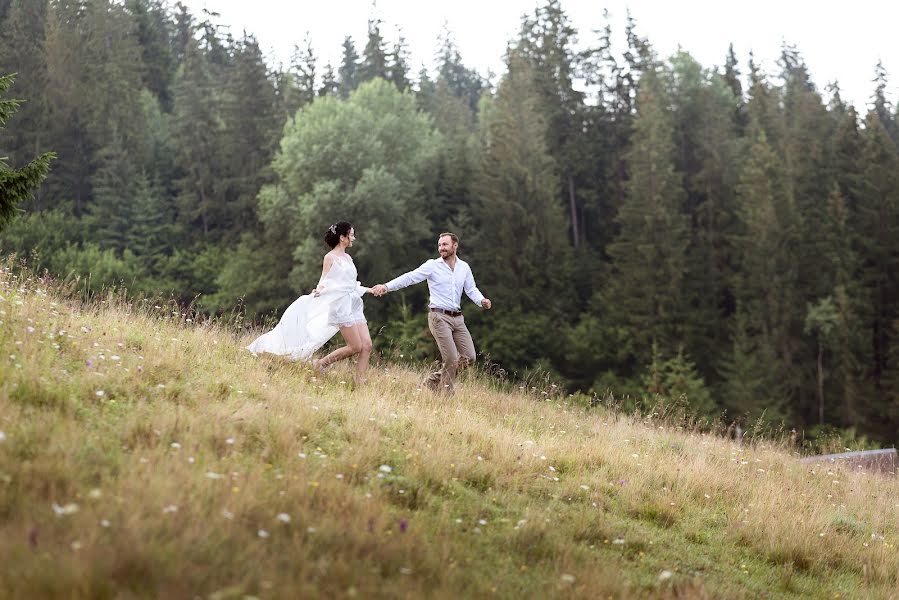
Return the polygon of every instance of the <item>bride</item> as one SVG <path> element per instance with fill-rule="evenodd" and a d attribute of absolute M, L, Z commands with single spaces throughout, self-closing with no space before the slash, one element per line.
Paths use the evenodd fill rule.
<path fill-rule="evenodd" d="M 364 382 L 368 369 L 372 343 L 363 309 L 362 295 L 370 290 L 357 281 L 357 269 L 346 249 L 353 246 L 355 231 L 349 222 L 341 221 L 330 226 L 324 235 L 325 242 L 333 249 L 324 256 L 322 274 L 318 284 L 311 294 L 300 297 L 287 308 L 277 326 L 257 339 L 246 348 L 255 355 L 264 352 L 287 357 L 293 360 L 307 360 L 339 330 L 347 344 L 320 359 L 313 359 L 312 364 L 317 373 L 323 373 L 325 368 L 338 361 L 357 354 L 356 383 Z"/>

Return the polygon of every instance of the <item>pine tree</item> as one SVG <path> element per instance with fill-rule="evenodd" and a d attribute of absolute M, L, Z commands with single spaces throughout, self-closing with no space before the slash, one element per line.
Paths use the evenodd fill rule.
<path fill-rule="evenodd" d="M 872 377 L 879 388 L 883 389 L 882 378 L 886 370 L 890 351 L 893 322 L 899 317 L 899 252 L 896 247 L 899 236 L 899 154 L 876 110 L 871 110 L 866 117 L 861 158 L 862 169 L 858 197 L 858 211 L 859 253 L 864 266 L 864 285 L 870 299 L 871 311 L 869 324 L 873 349 Z"/>
<path fill-rule="evenodd" d="M 249 36 L 234 45 L 232 63 L 228 68 L 221 108 L 220 154 L 222 159 L 222 177 L 216 183 L 221 202 L 216 209 L 216 218 L 225 235 L 236 240 L 242 230 L 252 226 L 255 220 L 256 197 L 262 185 L 271 181 L 272 175 L 269 165 L 274 154 L 281 125 L 276 106 L 276 92 L 256 39 Z"/>
<path fill-rule="evenodd" d="M 99 166 L 92 178 L 93 199 L 90 208 L 95 235 L 94 239 L 102 249 L 113 249 L 120 255 L 125 249 L 129 232 L 133 219 L 133 205 L 138 185 L 138 171 L 133 158 L 125 148 L 120 138 L 116 135 L 111 142 L 98 153 Z"/>
<path fill-rule="evenodd" d="M 46 33 L 47 3 L 16 0 L 9 3 L 5 17 L 0 25 L 0 73 L 16 73 L 16 94 L 28 100 L 22 102 L 16 115 L 16 127 L 0 135 L 0 156 L 36 156 L 47 142 L 47 107 L 46 92 L 48 74 L 44 44 Z M 36 188 L 32 194 L 33 208 L 41 208 L 41 195 Z"/>
<path fill-rule="evenodd" d="M 141 50 L 141 70 L 143 86 L 155 94 L 166 111 L 171 110 L 171 85 L 175 70 L 175 57 L 171 43 L 173 31 L 172 25 L 166 13 L 166 7 L 162 0 L 127 0 L 125 7 L 133 15 L 136 25 L 135 35 Z"/>
<path fill-rule="evenodd" d="M 684 280 L 685 299 L 691 305 L 685 320 L 685 345 L 696 359 L 699 370 L 709 381 L 713 380 L 715 359 L 729 346 L 726 329 L 721 323 L 733 310 L 731 283 L 734 269 L 731 242 L 735 229 L 734 186 L 738 175 L 739 151 L 735 108 L 738 102 L 724 78 L 714 72 L 704 70 L 688 53 L 680 52 L 671 59 L 673 74 L 673 115 L 676 144 L 675 169 L 684 174 L 684 210 L 690 220 L 691 227 L 687 266 L 688 273 Z"/>
<path fill-rule="evenodd" d="M 329 62 L 325 66 L 322 77 L 322 83 L 317 94 L 319 96 L 338 95 L 339 91 L 339 84 L 334 74 L 333 68 Z"/>
<path fill-rule="evenodd" d="M 532 62 L 535 75 L 535 83 L 541 96 L 541 105 L 540 109 L 547 121 L 547 141 L 549 150 L 560 169 L 560 180 L 558 186 L 559 203 L 567 209 L 572 244 L 577 249 L 584 234 L 581 215 L 583 202 L 578 196 L 583 184 L 584 175 L 579 166 L 584 163 L 582 138 L 584 114 L 584 102 L 583 93 L 575 89 L 573 82 L 578 65 L 573 47 L 577 42 L 575 30 L 561 7 L 559 0 L 547 0 L 546 4 L 538 8 L 533 19 L 524 19 L 519 51 Z"/>
<path fill-rule="evenodd" d="M 561 208 L 556 200 L 558 173 L 555 162 L 548 153 L 545 137 L 546 122 L 539 111 L 539 98 L 529 61 L 515 52 L 509 58 L 508 71 L 500 84 L 490 115 L 483 123 L 486 138 L 475 188 L 478 238 L 472 241 L 472 253 L 480 256 L 479 277 L 490 282 L 496 302 L 526 310 L 537 308 L 561 316 L 572 307 L 565 287 L 570 280 L 570 252 Z"/>
<path fill-rule="evenodd" d="M 14 217 L 18 204 L 25 200 L 47 175 L 50 161 L 56 156 L 52 153 L 45 153 L 19 169 L 14 169 L 8 165 L 8 158 L 0 156 L 0 230 Z M 0 76 L 0 132 L 4 128 L 6 123 L 16 111 L 20 105 L 18 101 L 2 99 L 13 83 L 14 76 Z"/>
<path fill-rule="evenodd" d="M 891 103 L 887 97 L 886 90 L 888 86 L 888 73 L 881 60 L 879 60 L 875 69 L 875 78 L 873 82 L 876 84 L 873 100 L 873 109 L 879 120 L 892 141 L 899 146 L 899 123 L 893 116 Z"/>
<path fill-rule="evenodd" d="M 389 80 L 392 81 L 399 91 L 404 91 L 410 89 L 411 85 L 408 74 L 408 68 L 409 51 L 404 38 L 400 36 L 388 58 L 388 64 Z"/>
<path fill-rule="evenodd" d="M 793 405 L 800 384 L 797 366 L 800 317 L 794 310 L 798 303 L 796 266 L 794 260 L 798 220 L 782 164 L 769 145 L 764 131 L 759 129 L 748 152 L 736 191 L 737 212 L 740 228 L 734 241 L 738 272 L 733 286 L 737 303 L 746 314 L 748 332 L 759 353 L 761 371 L 765 374 L 762 391 L 774 412 L 792 415 Z"/>
<path fill-rule="evenodd" d="M 471 109 L 476 112 L 481 95 L 486 87 L 484 80 L 479 76 L 477 72 L 465 66 L 462 60 L 461 54 L 449 30 L 444 28 L 438 41 L 439 45 L 436 58 L 438 79 L 444 79 L 452 93 L 466 101 Z"/>
<path fill-rule="evenodd" d="M 360 81 L 359 64 L 359 58 L 353 41 L 351 37 L 347 36 L 344 40 L 343 45 L 343 51 L 341 65 L 338 70 L 338 93 L 340 97 L 344 99 L 348 98 L 351 92 L 356 89 Z"/>
<path fill-rule="evenodd" d="M 682 176 L 674 168 L 674 134 L 667 81 L 670 74 L 660 66 L 645 70 L 640 81 L 632 145 L 627 154 L 628 171 L 627 198 L 616 217 L 620 232 L 608 249 L 611 260 L 609 280 L 603 294 L 604 313 L 623 329 L 625 352 L 631 357 L 632 365 L 642 366 L 649 363 L 653 345 L 657 344 L 663 353 L 670 354 L 682 343 L 684 316 L 683 282 L 688 235 L 688 224 L 681 210 L 683 199 Z"/>
<path fill-rule="evenodd" d="M 381 34 L 380 29 L 382 22 L 378 19 L 368 21 L 368 33 L 367 42 L 363 52 L 362 59 L 358 71 L 358 83 L 369 81 L 375 78 L 390 79 L 388 69 L 388 58 L 384 40 Z"/>
<path fill-rule="evenodd" d="M 219 141 L 221 136 L 218 104 L 213 95 L 214 83 L 204 55 L 194 44 L 187 48 L 185 59 L 174 82 L 174 139 L 179 175 L 175 182 L 178 192 L 178 216 L 180 221 L 187 225 L 198 224 L 204 237 L 216 228 L 216 218 L 219 202 L 216 192 L 222 162 Z"/>
<path fill-rule="evenodd" d="M 748 122 L 748 116 L 746 112 L 746 106 L 743 97 L 743 90 L 742 83 L 740 79 L 741 75 L 733 45 L 730 43 L 725 62 L 725 70 L 723 77 L 737 102 L 735 109 L 734 118 L 737 128 L 738 133 L 742 135 Z"/>

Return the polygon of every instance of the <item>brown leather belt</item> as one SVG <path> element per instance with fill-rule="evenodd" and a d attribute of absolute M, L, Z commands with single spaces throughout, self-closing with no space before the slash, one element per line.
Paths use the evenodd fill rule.
<path fill-rule="evenodd" d="M 463 313 L 460 311 L 455 311 L 443 309 L 441 308 L 431 307 L 430 310 L 432 312 L 442 313 L 453 317 L 457 317 L 462 316 Z"/>

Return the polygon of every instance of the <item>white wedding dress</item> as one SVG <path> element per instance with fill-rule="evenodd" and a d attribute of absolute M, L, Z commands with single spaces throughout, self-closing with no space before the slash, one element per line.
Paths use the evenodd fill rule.
<path fill-rule="evenodd" d="M 357 280 L 357 270 L 349 255 L 335 257 L 330 270 L 318 284 L 319 293 L 301 296 L 288 307 L 276 327 L 258 338 L 246 348 L 255 355 L 266 352 L 286 357 L 292 360 L 306 360 L 338 332 L 339 328 L 365 322 L 362 296 L 371 289 L 364 287 Z"/>

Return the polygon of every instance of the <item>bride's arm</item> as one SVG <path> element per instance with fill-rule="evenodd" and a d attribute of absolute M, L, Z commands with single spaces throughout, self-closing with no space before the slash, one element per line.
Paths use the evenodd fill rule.
<path fill-rule="evenodd" d="M 330 254 L 326 254 L 323 260 L 323 264 L 322 273 L 319 281 L 317 285 L 314 289 L 312 293 L 317 296 L 319 294 L 325 289 L 322 283 L 324 279 L 330 270 L 332 266 L 334 258 Z"/>

